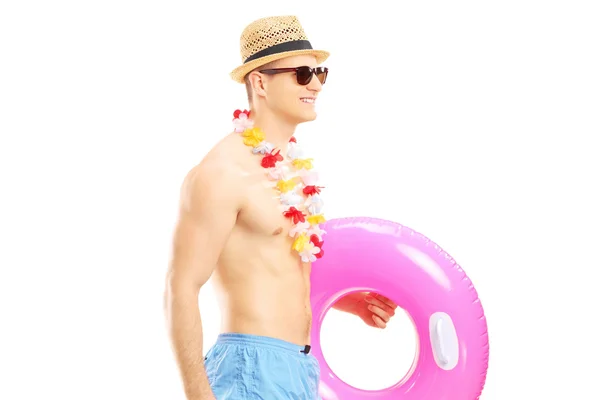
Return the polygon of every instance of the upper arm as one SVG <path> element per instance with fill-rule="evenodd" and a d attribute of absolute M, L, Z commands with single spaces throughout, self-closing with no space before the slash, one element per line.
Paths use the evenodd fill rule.
<path fill-rule="evenodd" d="M 221 170 L 217 171 L 211 170 L 206 167 L 198 167 L 185 178 L 181 190 L 181 197 L 179 215 L 175 228 L 173 237 L 171 261 L 169 271 L 169 280 L 171 285 L 197 290 L 208 281 L 217 264 L 221 252 L 236 222 L 239 206 L 239 197 L 234 188 L 238 187 L 235 181 L 236 177 L 231 171 Z"/>

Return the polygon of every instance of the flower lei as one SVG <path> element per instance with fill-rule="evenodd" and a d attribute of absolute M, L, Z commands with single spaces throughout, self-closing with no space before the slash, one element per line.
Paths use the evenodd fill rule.
<path fill-rule="evenodd" d="M 269 180 L 277 181 L 275 186 L 280 196 L 280 201 L 286 208 L 283 215 L 292 221 L 293 226 L 289 233 L 290 237 L 294 238 L 292 249 L 297 252 L 303 262 L 313 262 L 323 256 L 323 236 L 326 232 L 320 228 L 320 224 L 324 223 L 325 219 L 322 213 L 323 202 L 320 196 L 321 187 L 317 185 L 318 174 L 313 170 L 312 158 L 303 158 L 302 148 L 298 147 L 296 139 L 292 137 L 288 143 L 287 161 L 285 161 L 279 150 L 272 144 L 266 141 L 264 134 L 259 128 L 255 127 L 250 117 L 250 111 L 244 110 L 236 110 L 233 115 L 234 132 L 241 133 L 244 144 L 252 148 L 253 154 L 262 155 L 261 166 L 266 169 L 266 174 Z"/>

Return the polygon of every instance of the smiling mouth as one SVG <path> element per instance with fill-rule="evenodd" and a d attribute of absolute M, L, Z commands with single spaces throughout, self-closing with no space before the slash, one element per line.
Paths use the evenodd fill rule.
<path fill-rule="evenodd" d="M 316 100 L 315 98 L 310 98 L 307 97 L 299 99 L 304 103 L 310 104 L 314 104 Z"/>

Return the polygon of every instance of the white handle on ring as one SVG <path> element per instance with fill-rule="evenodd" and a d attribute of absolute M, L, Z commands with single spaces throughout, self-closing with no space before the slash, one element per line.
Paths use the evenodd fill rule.
<path fill-rule="evenodd" d="M 452 320 L 450 316 L 443 312 L 437 312 L 431 315 L 429 323 L 431 344 L 434 357 L 436 363 L 442 370 L 452 370 L 458 364 L 459 354 L 459 346 L 457 334 Z"/>
<path fill-rule="evenodd" d="M 446 366 L 449 362 L 448 357 L 445 352 L 443 336 L 443 320 L 439 318 L 435 324 L 436 340 L 438 348 L 438 356 L 442 365 Z"/>

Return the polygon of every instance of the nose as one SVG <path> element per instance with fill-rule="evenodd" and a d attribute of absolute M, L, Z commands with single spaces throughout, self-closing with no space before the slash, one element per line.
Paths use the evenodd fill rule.
<path fill-rule="evenodd" d="M 322 90 L 322 86 L 323 86 L 317 76 L 313 71 L 313 75 L 311 80 L 307 86 L 307 89 L 314 92 L 319 92 Z"/>

